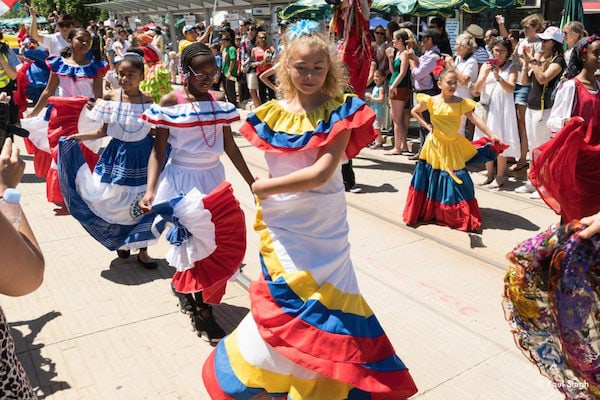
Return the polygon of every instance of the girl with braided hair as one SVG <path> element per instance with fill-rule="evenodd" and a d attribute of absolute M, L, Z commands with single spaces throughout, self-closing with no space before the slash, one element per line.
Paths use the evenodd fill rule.
<path fill-rule="evenodd" d="M 213 83 L 219 73 L 213 52 L 203 43 L 193 43 L 182 51 L 182 68 L 185 81 L 183 87 L 162 97 L 159 104 L 152 106 L 143 113 L 142 118 L 155 126 L 155 141 L 148 165 L 148 175 L 146 192 L 139 205 L 143 212 L 150 213 L 154 204 L 173 199 L 182 194 L 198 191 L 203 197 L 204 205 L 212 219 L 212 225 L 201 236 L 215 237 L 214 241 L 205 245 L 206 249 L 195 248 L 186 253 L 181 251 L 180 241 L 175 237 L 169 239 L 174 246 L 167 255 L 167 261 L 177 269 L 172 282 L 173 291 L 179 299 L 181 311 L 191 316 L 193 326 L 198 335 L 212 344 L 216 344 L 225 334 L 214 318 L 209 303 L 218 304 L 224 294 L 227 281 L 239 268 L 245 252 L 245 229 L 243 214 L 241 220 L 235 218 L 225 221 L 221 219 L 221 212 L 239 208 L 229 185 L 225 181 L 225 171 L 220 159 L 224 151 L 249 185 L 255 182 L 234 140 L 230 124 L 240 118 L 234 104 L 216 100 L 210 92 Z M 243 238 L 219 259 L 213 257 L 223 254 L 220 239 L 229 240 L 241 231 Z M 214 197 L 230 203 L 217 202 L 218 210 L 210 210 L 205 199 Z M 167 146 L 171 146 L 166 166 L 161 170 L 167 155 Z M 183 230 L 183 236 L 191 233 Z M 230 229 L 223 235 L 223 229 Z M 209 268 L 204 264 L 211 262 Z"/>
<path fill-rule="evenodd" d="M 269 101 L 256 109 L 240 131 L 255 147 L 264 151 L 270 177 L 257 180 L 252 186 L 258 209 L 255 228 L 260 237 L 261 278 L 250 285 L 251 311 L 232 334 L 219 343 L 204 365 L 203 379 L 211 399 L 376 399 L 405 399 L 418 391 L 408 370 L 398 356 L 380 324 L 360 292 L 350 257 L 344 185 L 339 166 L 344 159 L 353 157 L 376 137 L 372 124 L 376 114 L 356 95 L 342 94 L 347 82 L 345 71 L 326 36 L 319 32 L 315 21 L 300 21 L 288 28 L 286 45 L 280 56 L 277 74 L 283 99 Z"/>
<path fill-rule="evenodd" d="M 557 133 L 553 139 L 532 151 L 533 164 L 530 173 L 530 180 L 537 188 L 543 200 L 566 222 L 600 212 L 600 180 L 597 175 L 600 165 L 600 116 L 598 112 L 600 108 L 600 84 L 594 72 L 600 67 L 600 36 L 594 35 L 582 39 L 575 45 L 565 77 L 566 79 L 559 87 L 548 122 L 549 129 Z"/>
<path fill-rule="evenodd" d="M 153 146 L 150 125 L 138 118 L 152 103 L 152 96 L 140 90 L 140 84 L 144 77 L 144 61 L 141 50 L 130 49 L 125 55 L 117 58 L 115 64 L 120 88 L 108 92 L 96 102 L 88 117 L 102 124 L 99 128 L 91 132 L 81 132 L 60 140 L 58 147 L 58 172 L 62 194 L 73 217 L 77 219 L 93 238 L 110 250 L 116 250 L 120 259 L 129 257 L 131 248 L 140 250 L 136 260 L 146 269 L 158 268 L 158 264 L 148 255 L 146 246 L 157 240 L 150 230 L 148 219 L 139 209 L 138 203 L 145 191 L 148 159 Z M 92 173 L 88 168 L 78 143 L 105 137 L 111 137 Z"/>

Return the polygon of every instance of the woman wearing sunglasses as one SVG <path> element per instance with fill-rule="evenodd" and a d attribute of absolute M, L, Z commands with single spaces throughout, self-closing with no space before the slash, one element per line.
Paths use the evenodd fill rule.
<path fill-rule="evenodd" d="M 256 70 L 256 74 L 258 77 L 273 66 L 272 59 L 272 55 L 274 51 L 268 44 L 267 39 L 267 33 L 263 31 L 257 33 L 256 47 L 252 48 L 251 59 L 251 64 Z M 273 89 L 269 87 L 259 79 L 258 86 L 258 92 L 261 104 L 267 102 L 268 100 L 275 99 L 275 93 Z"/>
<path fill-rule="evenodd" d="M 37 25 L 37 14 L 35 8 L 30 7 L 30 14 L 32 19 L 29 33 L 32 38 L 48 49 L 50 56 L 60 55 L 61 51 L 68 46 L 68 36 L 75 22 L 72 16 L 66 14 L 59 17 L 56 24 L 56 33 L 49 35 L 43 35 L 39 33 Z"/>

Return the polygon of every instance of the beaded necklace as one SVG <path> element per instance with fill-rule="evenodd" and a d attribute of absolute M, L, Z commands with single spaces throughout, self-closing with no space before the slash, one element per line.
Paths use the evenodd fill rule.
<path fill-rule="evenodd" d="M 203 121 L 201 120 L 199 111 L 196 108 L 192 100 L 190 103 L 198 121 L 200 126 L 201 131 L 205 144 L 209 147 L 214 147 L 216 143 L 217 139 L 217 127 L 215 123 L 213 126 L 213 133 L 211 142 L 208 141 L 207 136 L 202 125 Z M 212 117 L 213 123 L 216 119 L 216 116 L 213 101 L 211 97 L 210 103 L 212 112 Z M 191 96 L 186 86 L 184 88 L 188 96 Z"/>
<path fill-rule="evenodd" d="M 120 120 L 121 112 L 121 105 L 123 101 L 123 89 L 121 89 L 120 94 L 120 99 L 117 110 L 117 115 L 116 120 L 119 126 L 125 133 L 129 133 L 131 134 L 139 132 L 140 130 L 144 128 L 146 124 L 143 122 L 134 130 L 129 130 L 122 124 Z M 145 110 L 144 101 L 142 95 L 142 93 L 143 92 L 139 91 L 141 103 L 142 105 L 142 114 Z"/>

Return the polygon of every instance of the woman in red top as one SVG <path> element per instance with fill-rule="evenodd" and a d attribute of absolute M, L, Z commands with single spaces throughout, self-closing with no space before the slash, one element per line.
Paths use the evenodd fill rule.
<path fill-rule="evenodd" d="M 251 54 L 251 66 L 256 68 L 256 74 L 260 79 L 260 75 L 273 66 L 272 59 L 273 50 L 268 46 L 267 39 L 267 32 L 262 31 L 257 34 L 257 42 L 256 47 L 253 48 Z M 272 99 L 275 99 L 275 92 L 263 82 L 259 79 L 258 81 L 259 97 L 262 104 Z"/>

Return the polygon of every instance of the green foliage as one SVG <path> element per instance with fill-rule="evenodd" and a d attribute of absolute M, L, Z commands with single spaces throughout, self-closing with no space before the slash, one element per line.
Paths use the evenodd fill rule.
<path fill-rule="evenodd" d="M 44 16 L 48 16 L 51 12 L 55 10 L 60 14 L 70 14 L 73 18 L 84 26 L 87 26 L 89 21 L 93 20 L 97 21 L 101 19 L 107 19 L 107 12 L 93 7 L 84 7 L 84 4 L 89 4 L 98 2 L 98 0 L 33 0 L 32 3 L 37 10 L 39 15 Z"/>

